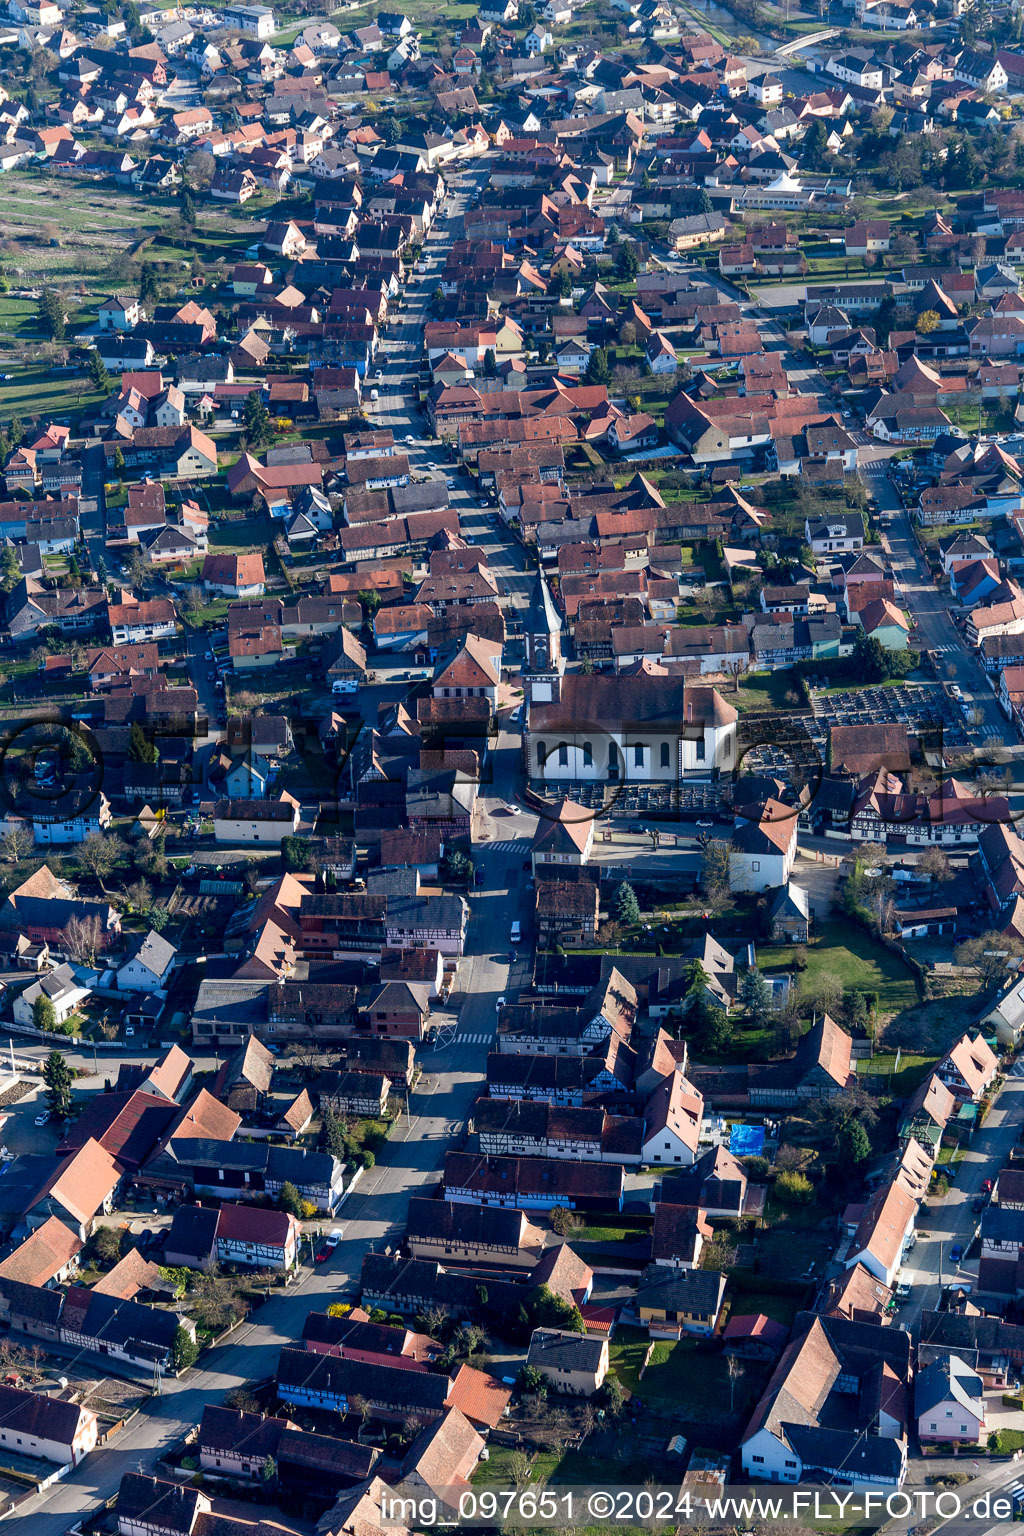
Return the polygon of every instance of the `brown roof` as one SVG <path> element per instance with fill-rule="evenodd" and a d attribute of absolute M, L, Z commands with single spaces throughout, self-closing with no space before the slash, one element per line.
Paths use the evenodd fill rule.
<path fill-rule="evenodd" d="M 512 1389 L 503 1385 L 498 1378 L 485 1372 L 476 1370 L 465 1364 L 459 1367 L 444 1406 L 457 1408 L 468 1420 L 496 1428 L 512 1396 Z"/>
<path fill-rule="evenodd" d="M 882 767 L 894 772 L 908 771 L 910 767 L 908 733 L 906 724 L 832 726 L 830 733 L 830 758 L 832 771 L 864 776 Z"/>
<path fill-rule="evenodd" d="M 170 1133 L 164 1140 L 198 1137 L 214 1140 L 230 1140 L 242 1122 L 242 1117 L 216 1099 L 205 1089 L 201 1088 L 186 1108 L 182 1110 Z"/>
<path fill-rule="evenodd" d="M 694 1263 L 699 1255 L 698 1237 L 708 1242 L 713 1235 L 712 1228 L 697 1206 L 681 1205 L 659 1202 L 655 1207 L 651 1251 L 651 1259 L 675 1263 L 682 1262 Z"/>
<path fill-rule="evenodd" d="M 55 1202 L 81 1224 L 88 1224 L 120 1181 L 121 1173 L 111 1155 L 91 1137 L 81 1148 L 63 1159 L 49 1175 L 25 1209 L 32 1210 L 45 1201 Z"/>
<path fill-rule="evenodd" d="M 131 1248 L 110 1272 L 99 1280 L 93 1288 L 94 1292 L 117 1297 L 123 1300 L 129 1300 L 142 1290 L 161 1288 L 165 1286 L 158 1266 L 145 1258 L 137 1248 Z"/>
<path fill-rule="evenodd" d="M 68 1227 L 55 1216 L 50 1216 L 43 1225 L 35 1229 L 0 1265 L 0 1277 L 35 1287 L 46 1286 L 82 1248 L 82 1242 Z"/>
<path fill-rule="evenodd" d="M 852 1319 L 865 1314 L 881 1317 L 893 1294 L 892 1289 L 884 1284 L 868 1271 L 863 1264 L 858 1263 L 830 1282 L 825 1309 L 826 1315 L 841 1316 Z"/>
<path fill-rule="evenodd" d="M 581 854 L 585 854 L 593 832 L 594 814 L 568 797 L 564 797 L 557 806 L 554 815 L 545 815 L 539 821 L 532 845 L 532 851 L 550 848 L 554 850 L 567 839 Z"/>

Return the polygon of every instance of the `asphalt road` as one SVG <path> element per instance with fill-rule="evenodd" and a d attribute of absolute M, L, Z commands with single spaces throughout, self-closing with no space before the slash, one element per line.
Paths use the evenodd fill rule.
<path fill-rule="evenodd" d="M 917 623 L 911 642 L 915 649 L 936 651 L 942 677 L 958 684 L 965 699 L 982 714 L 979 727 L 968 729 L 976 746 L 1017 746 L 1016 734 L 1000 708 L 977 656 L 965 644 L 950 615 L 944 594 L 934 585 L 915 537 L 909 513 L 904 509 L 887 473 L 890 449 L 866 447 L 860 451 L 861 476 L 883 511 L 892 515 L 889 527 L 882 531 L 882 547 L 891 558 L 894 580 L 898 582 L 904 605 Z"/>
<path fill-rule="evenodd" d="M 457 1140 L 481 1085 L 496 1018 L 496 1003 L 523 966 L 509 972 L 509 935 L 513 918 L 522 911 L 523 864 L 536 821 L 530 814 L 510 815 L 506 809 L 517 788 L 519 734 L 502 730 L 492 754 L 493 782 L 480 787 L 486 841 L 474 850 L 475 862 L 484 872 L 484 884 L 472 892 L 465 956 L 458 970 L 459 1013 L 453 1039 L 439 1050 L 425 1045 L 420 1056 L 423 1074 L 410 1098 L 409 1111 L 338 1215 L 346 1236 L 328 1264 L 307 1268 L 290 1292 L 272 1300 L 182 1379 L 168 1382 L 155 1405 L 109 1445 L 87 1458 L 68 1478 L 20 1508 L 19 1516 L 33 1518 L 33 1536 L 63 1536 L 70 1525 L 116 1491 L 124 1470 L 153 1470 L 158 1457 L 200 1419 L 204 1405 L 219 1402 L 235 1385 L 273 1375 L 280 1346 L 298 1339 L 307 1313 L 357 1293 L 363 1253 L 393 1242 L 404 1228 L 409 1198 L 435 1183 L 448 1146 Z M 414 353 L 439 270 L 435 259 L 424 276 L 410 284 L 406 303 L 385 344 L 380 399 L 370 413 L 400 439 L 414 433 L 421 441 L 411 453 L 415 467 L 433 468 L 440 451 L 422 443 L 425 423 L 407 388 L 397 381 L 414 368 Z M 493 528 L 470 494 L 468 482 L 460 479 L 453 500 L 503 586 L 511 587 L 513 605 L 529 606 L 537 579 L 507 528 Z M 455 235 L 465 199 L 462 195 L 440 238 Z"/>

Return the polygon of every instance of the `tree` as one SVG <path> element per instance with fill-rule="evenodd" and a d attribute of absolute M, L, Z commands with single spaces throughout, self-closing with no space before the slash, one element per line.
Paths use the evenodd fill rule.
<path fill-rule="evenodd" d="M 79 846 L 77 855 L 80 866 L 92 875 L 100 885 L 101 890 L 105 890 L 104 879 L 116 866 L 127 851 L 125 843 L 119 837 L 97 832 L 88 835 Z"/>
<path fill-rule="evenodd" d="M 281 1187 L 278 1199 L 279 1208 L 297 1218 L 301 1216 L 302 1208 L 302 1201 L 296 1186 L 290 1181 L 284 1181 Z"/>
<path fill-rule="evenodd" d="M 94 389 L 99 392 L 105 393 L 109 392 L 111 385 L 109 374 L 101 356 L 96 349 L 92 349 L 89 354 L 89 375 Z"/>
<path fill-rule="evenodd" d="M 927 335 L 936 331 L 941 323 L 940 316 L 936 311 L 930 309 L 922 311 L 916 322 L 916 332 L 921 335 Z"/>
<path fill-rule="evenodd" d="M 261 1479 L 265 1485 L 273 1483 L 277 1480 L 278 1472 L 277 1464 L 272 1455 L 268 1453 L 263 1462 L 261 1468 Z"/>
<path fill-rule="evenodd" d="M 444 875 L 446 880 L 459 883 L 468 881 L 471 877 L 473 872 L 473 865 L 471 857 L 461 850 L 453 848 L 446 851 L 443 859 Z"/>
<path fill-rule="evenodd" d="M 172 1348 L 172 1364 L 175 1375 L 180 1374 L 193 1366 L 198 1358 L 199 1348 L 190 1331 L 183 1326 L 179 1325 L 175 1332 Z"/>
<path fill-rule="evenodd" d="M 583 1219 L 579 1214 L 563 1206 L 554 1206 L 549 1213 L 549 1217 L 553 1231 L 560 1236 L 569 1237 L 582 1230 L 584 1224 Z"/>
<path fill-rule="evenodd" d="M 636 326 L 634 322 L 627 320 L 621 326 L 619 332 L 619 341 L 622 346 L 627 347 L 632 347 L 636 343 L 637 335 Z"/>
<path fill-rule="evenodd" d="M 778 1174 L 774 1187 L 776 1196 L 782 1204 L 795 1205 L 809 1204 L 813 1196 L 814 1188 L 807 1176 L 797 1170 L 786 1170 Z"/>
<path fill-rule="evenodd" d="M 143 914 L 148 913 L 152 903 L 153 891 L 149 883 L 144 879 L 139 879 L 126 886 L 125 894 L 131 908 L 136 912 Z"/>
<path fill-rule="evenodd" d="M 57 1028 L 57 1019 L 53 1002 L 45 992 L 41 992 L 34 1002 L 32 1008 L 32 1015 L 33 1025 L 37 1030 L 51 1032 Z"/>
<path fill-rule="evenodd" d="M 116 446 L 112 461 L 112 467 L 118 476 L 123 475 L 126 466 L 123 452 L 120 446 Z"/>
<path fill-rule="evenodd" d="M 919 857 L 917 866 L 920 871 L 928 875 L 933 882 L 941 883 L 949 879 L 951 871 L 948 857 L 941 847 L 933 844 Z"/>
<path fill-rule="evenodd" d="M 871 1144 L 866 1129 L 860 1120 L 849 1120 L 843 1128 L 836 1142 L 836 1161 L 842 1169 L 853 1169 L 867 1160 L 871 1154 Z"/>
<path fill-rule="evenodd" d="M 0 861 L 6 864 L 15 865 L 31 855 L 34 847 L 34 837 L 29 829 L 15 823 L 11 828 L 0 840 Z"/>
<path fill-rule="evenodd" d="M 730 1354 L 727 1358 L 727 1375 L 730 1392 L 730 1412 L 734 1411 L 735 1386 L 743 1372 L 744 1367 L 742 1362 L 736 1354 Z"/>
<path fill-rule="evenodd" d="M 2 565 L 0 572 L 0 588 L 6 593 L 10 593 L 21 578 L 21 569 L 13 546 L 7 545 L 4 550 Z"/>
<path fill-rule="evenodd" d="M 623 241 L 617 246 L 614 264 L 614 270 L 619 281 L 629 282 L 635 279 L 639 271 L 639 261 L 632 244 Z"/>
<path fill-rule="evenodd" d="M 187 153 L 182 168 L 185 187 L 191 191 L 202 190 L 209 186 L 216 172 L 216 161 L 211 151 L 197 148 Z"/>
<path fill-rule="evenodd" d="M 588 363 L 585 375 L 586 382 L 593 385 L 608 384 L 611 378 L 611 371 L 607 353 L 604 348 L 599 346 L 592 351 Z"/>
<path fill-rule="evenodd" d="M 292 872 L 304 872 L 309 869 L 312 856 L 312 851 L 307 839 L 294 836 L 283 837 L 280 845 L 283 864 L 286 870 Z"/>
<path fill-rule="evenodd" d="M 641 910 L 633 887 L 627 882 L 623 881 L 617 887 L 613 895 L 611 906 L 612 914 L 615 921 L 626 925 L 635 926 L 641 921 Z"/>
<path fill-rule="evenodd" d="M 495 352 L 493 348 L 487 348 L 484 355 L 483 366 L 484 376 L 488 378 L 494 378 L 497 370 Z"/>
<path fill-rule="evenodd" d="M 72 1071 L 62 1053 L 55 1049 L 50 1052 L 43 1065 L 43 1077 L 46 1097 L 52 1117 L 60 1122 L 66 1120 L 70 1112 L 73 1077 Z"/>
<path fill-rule="evenodd" d="M 56 290 L 48 287 L 42 290 L 37 306 L 37 314 L 41 328 L 48 339 L 55 342 L 63 341 L 66 330 L 66 318 L 63 303 Z"/>
<path fill-rule="evenodd" d="M 246 397 L 244 408 L 244 431 L 249 446 L 259 447 L 269 440 L 272 435 L 269 413 L 260 392 L 254 389 Z"/>
<path fill-rule="evenodd" d="M 69 957 L 83 964 L 93 964 L 102 946 L 103 935 L 98 915 L 86 918 L 71 916 L 60 934 L 60 946 Z"/>
<path fill-rule="evenodd" d="M 183 185 L 180 195 L 179 206 L 181 223 L 187 229 L 191 230 L 195 226 L 197 213 L 195 199 L 188 187 Z"/>
<path fill-rule="evenodd" d="M 729 860 L 730 844 L 722 840 L 710 839 L 703 845 L 699 881 L 701 891 L 708 906 L 712 908 L 724 905 L 729 889 Z"/>
<path fill-rule="evenodd" d="M 703 1010 L 703 1020 L 698 1033 L 697 1044 L 703 1053 L 719 1054 L 729 1049 L 733 1037 L 732 1026 L 724 1009 L 712 1003 L 707 1003 Z"/>
<path fill-rule="evenodd" d="M 616 1377 L 608 1375 L 600 1391 L 601 1403 L 607 1414 L 613 1419 L 621 1416 L 625 1406 L 625 1396 L 622 1386 Z"/>
<path fill-rule="evenodd" d="M 129 756 L 131 760 L 142 763 L 152 764 L 157 762 L 159 754 L 154 742 L 148 738 L 143 727 L 140 722 L 134 721 L 131 726 L 129 742 Z"/>
<path fill-rule="evenodd" d="M 759 970 L 751 968 L 743 979 L 739 992 L 740 1000 L 753 1024 L 762 1029 L 768 1023 L 772 1010 L 773 993 L 771 988 Z"/>
<path fill-rule="evenodd" d="M 321 1140 L 322 1150 L 342 1162 L 349 1157 L 350 1145 L 343 1126 L 331 1108 L 325 1104 L 321 1113 Z"/>
<path fill-rule="evenodd" d="M 121 1249 L 122 1241 L 121 1232 L 115 1227 L 101 1225 L 92 1234 L 88 1243 L 87 1252 L 90 1260 L 106 1269 L 118 1263 L 122 1256 Z"/>
<path fill-rule="evenodd" d="M 1013 943 L 1005 934 L 990 930 L 958 945 L 954 953 L 954 958 L 957 965 L 974 973 L 984 988 L 990 988 L 1007 980 L 1009 967 L 1017 957 Z"/>
<path fill-rule="evenodd" d="M 834 1015 L 839 1012 L 843 1001 L 843 984 L 840 977 L 830 972 L 822 972 L 803 982 L 800 989 L 799 1000 L 801 1005 L 814 1011 Z"/>
<path fill-rule="evenodd" d="M 154 269 L 152 263 L 146 262 L 141 269 L 139 285 L 139 297 L 142 304 L 148 307 L 152 305 L 158 297 L 158 287 Z"/>

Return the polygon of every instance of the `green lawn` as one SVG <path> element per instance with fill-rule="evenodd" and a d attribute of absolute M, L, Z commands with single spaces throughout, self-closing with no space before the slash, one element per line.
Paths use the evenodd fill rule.
<path fill-rule="evenodd" d="M 730 1317 L 757 1315 L 762 1314 L 788 1327 L 792 1324 L 800 1307 L 798 1298 L 764 1292 L 743 1290 L 738 1288 L 731 1288 L 728 1297 Z"/>
<path fill-rule="evenodd" d="M 650 1361 L 641 1380 L 640 1373 L 649 1343 L 646 1331 L 619 1326 L 610 1345 L 611 1367 L 624 1388 L 657 1410 L 671 1410 L 694 1422 L 708 1423 L 726 1421 L 743 1410 L 760 1389 L 768 1371 L 760 1365 L 748 1365 L 736 1385 L 734 1410 L 730 1408 L 730 1387 L 724 1354 L 705 1352 L 696 1340 L 685 1339 L 676 1343 L 661 1341 L 655 1343 Z"/>
<path fill-rule="evenodd" d="M 800 700 L 795 688 L 792 675 L 786 668 L 770 672 L 743 674 L 738 692 L 729 689 L 727 696 L 730 703 L 741 712 L 791 709 L 800 707 Z"/>
<path fill-rule="evenodd" d="M 912 976 L 896 957 L 859 929 L 850 924 L 832 921 L 819 924 L 816 938 L 806 947 L 807 967 L 803 975 L 809 984 L 825 973 L 837 977 L 844 987 L 878 993 L 880 1011 L 891 1014 L 915 1006 L 918 1000 Z M 759 950 L 759 967 L 766 972 L 791 969 L 793 960 L 793 949 L 765 947 Z"/>
<path fill-rule="evenodd" d="M 0 416 L 6 419 L 16 415 L 25 418 L 38 416 L 55 417 L 71 421 L 85 407 L 98 403 L 100 396 L 88 378 L 72 378 L 65 374 L 52 375 L 47 365 L 14 366 L 6 369 L 14 375 L 11 381 L 0 384 Z"/>
<path fill-rule="evenodd" d="M 888 1091 L 895 1097 L 905 1098 L 912 1094 L 923 1079 L 935 1066 L 941 1058 L 938 1054 L 926 1055 L 914 1054 L 903 1051 L 900 1056 L 900 1064 L 897 1072 L 895 1053 L 876 1054 L 872 1059 L 859 1062 L 861 1075 L 885 1078 L 888 1084 Z"/>
<path fill-rule="evenodd" d="M 587 1222 L 579 1232 L 573 1235 L 572 1241 L 586 1243 L 609 1243 L 618 1242 L 633 1243 L 649 1236 L 650 1228 L 639 1225 L 626 1225 L 622 1223 L 594 1224 Z"/>

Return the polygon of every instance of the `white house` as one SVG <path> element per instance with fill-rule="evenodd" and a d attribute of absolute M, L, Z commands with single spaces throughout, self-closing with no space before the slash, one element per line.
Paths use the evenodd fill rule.
<path fill-rule="evenodd" d="M 797 850 L 797 816 L 792 809 L 775 800 L 769 799 L 761 811 L 759 820 L 737 818 L 729 852 L 729 886 L 733 892 L 759 892 L 787 885 L 791 876 Z"/>
<path fill-rule="evenodd" d="M 642 1161 L 646 1164 L 689 1166 L 696 1161 L 703 1113 L 703 1095 L 678 1071 L 674 1071 L 659 1084 L 644 1106 L 644 1133 Z"/>
<path fill-rule="evenodd" d="M 673 783 L 683 778 L 706 779 L 734 769 L 737 759 L 737 712 L 715 688 L 705 685 L 680 684 L 667 676 L 643 676 L 568 674 L 555 683 L 533 686 L 528 715 L 529 775 L 550 784 L 565 782 L 636 783 Z"/>
<path fill-rule="evenodd" d="M 33 1010 L 36 1002 L 42 995 L 50 999 L 57 1024 L 64 1024 L 82 1002 L 91 995 L 91 988 L 81 984 L 70 965 L 66 963 L 43 975 L 28 987 L 15 999 L 12 1010 L 14 1020 L 20 1024 L 30 1026 L 34 1024 Z"/>
<path fill-rule="evenodd" d="M 270 38 L 277 30 L 277 24 L 273 10 L 267 7 L 257 6 L 231 5 L 224 8 L 219 14 L 218 20 L 220 25 L 237 29 L 249 36 L 264 40 Z"/>
<path fill-rule="evenodd" d="M 300 819 L 300 803 L 283 791 L 278 800 L 260 799 L 224 799 L 216 803 L 213 817 L 215 842 L 225 844 L 263 844 L 280 843 L 284 837 L 294 835 L 297 831 Z"/>
<path fill-rule="evenodd" d="M 96 1446 L 98 1439 L 98 1422 L 95 1414 L 81 1405 L 15 1386 L 1 1385 L 0 1390 L 0 1444 L 16 1455 L 35 1456 L 62 1466 L 75 1466 Z"/>
<path fill-rule="evenodd" d="M 164 989 L 173 967 L 177 952 L 174 945 L 152 930 L 147 934 L 138 938 L 130 956 L 117 970 L 116 980 L 118 991 L 155 993 Z"/>
<path fill-rule="evenodd" d="M 100 790 L 93 805 L 81 814 L 64 820 L 33 818 L 33 834 L 35 843 L 42 846 L 65 846 L 81 843 L 89 836 L 106 828 L 112 819 L 112 812 L 106 796 Z"/>

